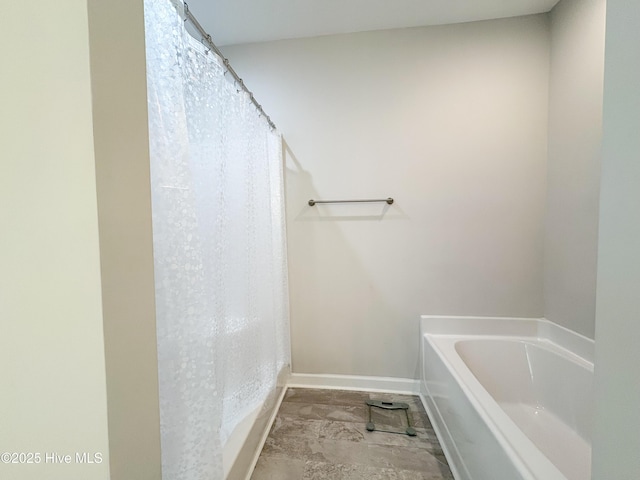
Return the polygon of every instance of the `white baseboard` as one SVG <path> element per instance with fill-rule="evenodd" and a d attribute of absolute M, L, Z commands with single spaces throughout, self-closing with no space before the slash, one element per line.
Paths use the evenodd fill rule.
<path fill-rule="evenodd" d="M 319 374 L 308 374 L 292 373 L 288 379 L 287 387 L 308 388 L 341 389 L 362 391 L 381 392 L 390 392 L 415 395 L 420 393 L 420 384 L 418 380 L 403 378 L 341 375 Z"/>

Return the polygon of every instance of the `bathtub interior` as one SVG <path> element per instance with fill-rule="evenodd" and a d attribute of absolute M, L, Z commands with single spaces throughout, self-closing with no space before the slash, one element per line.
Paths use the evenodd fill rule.
<path fill-rule="evenodd" d="M 549 342 L 536 340 L 505 340 L 487 339 L 483 340 L 463 340 L 456 342 L 455 349 L 482 386 L 518 427 L 566 477 L 579 479 L 588 478 L 591 460 L 591 428 L 593 388 L 593 365 Z"/>
<path fill-rule="evenodd" d="M 456 479 L 495 479 L 496 470 L 517 469 L 503 478 L 518 479 L 590 479 L 590 452 L 593 367 L 593 341 L 542 319 L 423 316 L 421 326 L 423 335 L 422 386 L 425 397 L 444 437 L 446 446 L 460 474 Z M 493 425 L 488 420 L 494 412 L 498 422 Z M 474 389 L 482 392 L 471 401 L 463 397 L 474 397 Z M 486 400 L 493 405 L 479 407 Z M 491 462 L 485 460 L 484 455 L 492 456 Z M 448 365 L 448 357 L 454 359 Z"/>

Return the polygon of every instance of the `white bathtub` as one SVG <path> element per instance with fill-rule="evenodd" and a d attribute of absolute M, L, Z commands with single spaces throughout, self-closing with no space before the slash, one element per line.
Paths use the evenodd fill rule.
<path fill-rule="evenodd" d="M 593 341 L 545 320 L 424 316 L 422 320 L 422 392 L 433 423 L 455 475 L 458 480 L 586 480 L 590 478 L 591 450 L 591 421 L 593 370 Z"/>

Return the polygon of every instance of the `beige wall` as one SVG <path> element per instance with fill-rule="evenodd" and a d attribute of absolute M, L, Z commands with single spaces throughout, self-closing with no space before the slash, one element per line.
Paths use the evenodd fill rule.
<path fill-rule="evenodd" d="M 423 314 L 539 316 L 543 315 L 542 282 L 543 207 L 545 194 L 549 47 L 546 15 L 437 27 L 393 30 L 230 47 L 224 51 L 281 130 L 287 143 L 286 175 L 293 361 L 293 372 L 415 377 L 418 365 L 418 315 Z M 307 207 L 309 198 L 365 198 L 394 196 L 396 204 L 348 205 Z"/>
<path fill-rule="evenodd" d="M 3 44 L 0 106 L 0 352 L 3 377 L 0 386 L 0 452 L 39 452 L 40 463 L 33 465 L 0 464 L 0 479 L 29 480 L 160 479 L 160 454 L 148 166 L 142 1 L 98 2 L 77 1 L 4 5 L 0 21 L 0 40 Z M 102 463 L 77 465 L 75 453 L 102 454 Z M 54 464 L 46 457 L 71 455 L 70 464 Z"/>
<path fill-rule="evenodd" d="M 551 11 L 551 58 L 549 100 L 549 151 L 546 208 L 544 278 L 545 317 L 593 339 L 595 326 L 595 301 L 601 144 L 606 0 L 563 0 Z"/>
<path fill-rule="evenodd" d="M 101 284 L 93 142 L 87 15 L 86 1 L 5 3 L 0 16 L 0 42 L 2 46 L 2 94 L 0 98 L 0 323 L 0 364 L 2 368 L 0 387 L 0 452 L 39 452 L 43 460 L 38 465 L 8 465 L 0 462 L 0 478 L 16 480 L 79 480 L 108 478 L 107 407 L 101 302 Z M 96 465 L 75 465 L 75 452 L 102 452 L 105 461 Z M 45 452 L 73 455 L 74 464 L 54 465 L 45 463 Z"/>
<path fill-rule="evenodd" d="M 159 411 L 151 214 L 143 0 L 88 0 L 94 135 L 99 223 L 108 407 L 108 415 L 111 480 L 158 480 L 161 475 Z"/>
<path fill-rule="evenodd" d="M 640 362 L 640 227 L 640 94 L 640 3 L 609 0 L 607 4 L 607 34 L 605 62 L 602 174 L 600 212 L 596 322 L 596 411 L 593 450 L 593 480 L 636 479 L 640 470 Z"/>

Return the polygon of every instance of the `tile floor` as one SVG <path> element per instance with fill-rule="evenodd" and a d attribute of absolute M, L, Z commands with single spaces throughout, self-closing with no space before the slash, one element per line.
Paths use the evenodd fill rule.
<path fill-rule="evenodd" d="M 379 480 L 436 480 L 453 478 L 433 429 L 419 398 L 415 396 L 351 391 L 289 388 L 286 393 L 252 476 L 252 480 L 305 480 L 310 479 Z M 417 437 L 376 431 L 370 433 L 365 427 L 368 417 L 368 409 L 365 403 L 368 399 L 408 403 L 413 426 L 417 431 Z M 372 419 L 377 429 L 404 431 L 407 427 L 406 417 L 402 411 L 391 411 L 372 408 Z"/>

